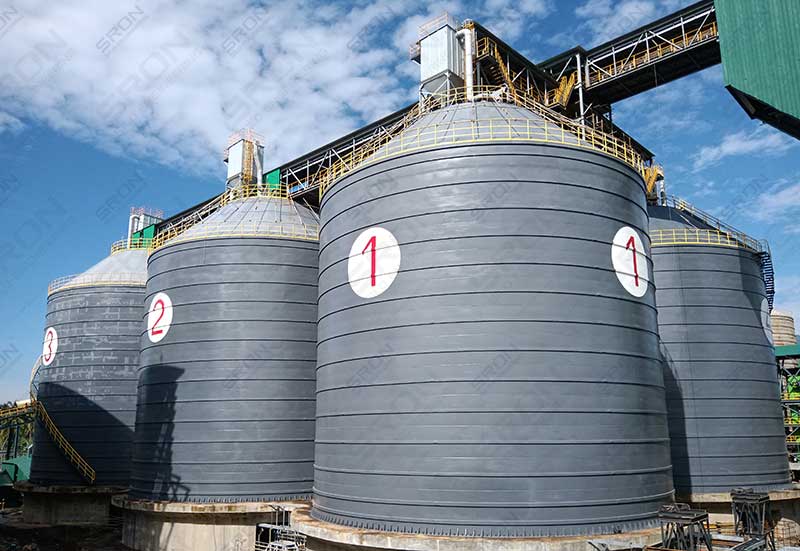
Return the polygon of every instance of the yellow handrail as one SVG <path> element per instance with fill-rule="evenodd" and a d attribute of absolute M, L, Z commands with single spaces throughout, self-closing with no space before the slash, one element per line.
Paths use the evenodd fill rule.
<path fill-rule="evenodd" d="M 305 225 L 292 223 L 264 224 L 240 224 L 234 227 L 223 225 L 207 227 L 200 231 L 193 231 L 190 236 L 184 233 L 221 208 L 230 203 L 256 197 L 273 198 L 284 200 L 289 200 L 286 189 L 282 186 L 273 188 L 267 184 L 235 186 L 214 199 L 197 212 L 190 215 L 158 233 L 153 239 L 150 245 L 151 250 L 156 250 L 166 244 L 218 237 L 268 237 L 287 238 L 305 240 L 318 240 L 319 228 L 317 224 L 310 223 Z"/>
<path fill-rule="evenodd" d="M 612 78 L 628 70 L 632 70 L 673 53 L 680 51 L 689 46 L 719 37 L 716 21 L 697 29 L 688 30 L 683 34 L 675 39 L 669 40 L 669 43 L 659 43 L 636 55 L 599 68 L 593 68 L 589 71 L 587 86 L 591 86 L 607 79 Z"/>
<path fill-rule="evenodd" d="M 760 252 L 758 241 L 750 239 L 746 241 L 721 231 L 717 230 L 686 228 L 676 228 L 674 229 L 659 229 L 650 231 L 651 244 L 653 247 L 660 246 L 691 245 L 708 245 L 747 249 L 756 252 Z"/>
<path fill-rule="evenodd" d="M 56 292 L 70 289 L 97 286 L 144 286 L 147 280 L 146 273 L 88 273 L 65 276 L 55 279 L 48 284 L 48 295 L 52 294 Z"/>
<path fill-rule="evenodd" d="M 185 232 L 177 234 L 170 238 L 165 234 L 163 242 L 167 241 L 171 244 L 197 240 L 225 237 L 264 237 L 287 238 L 303 240 L 319 240 L 319 231 L 316 225 L 307 226 L 302 224 L 290 223 L 242 223 L 234 227 L 223 224 L 216 226 L 203 225 L 202 230 L 195 230 L 190 233 Z"/>
<path fill-rule="evenodd" d="M 341 157 L 329 167 L 309 177 L 304 188 L 319 187 L 321 196 L 338 179 L 356 168 L 378 160 L 420 149 L 448 143 L 477 143 L 491 141 L 522 141 L 563 144 L 602 152 L 621 160 L 643 175 L 646 165 L 641 156 L 630 143 L 578 123 L 544 107 L 530 96 L 518 90 L 513 95 L 505 87 L 487 86 L 474 86 L 471 95 L 474 101 L 497 101 L 514 104 L 525 108 L 541 116 L 541 121 L 525 119 L 470 120 L 438 123 L 429 125 L 409 135 L 395 132 L 384 133 L 348 154 Z M 470 94 L 463 88 L 427 96 L 425 106 L 416 111 L 416 118 L 434 108 L 466 102 Z"/>
<path fill-rule="evenodd" d="M 83 458 L 66 439 L 52 420 L 45 408 L 41 402 L 32 398 L 32 404 L 35 408 L 37 414 L 50 434 L 54 442 L 61 450 L 66 457 L 86 480 L 92 485 L 96 478 L 96 472 Z"/>
<path fill-rule="evenodd" d="M 0 420 L 5 418 L 18 416 L 26 413 L 34 411 L 34 405 L 30 402 L 23 404 L 17 404 L 1 409 L 0 410 Z"/>
<path fill-rule="evenodd" d="M 760 241 L 725 223 L 716 217 L 710 214 L 705 212 L 681 198 L 674 196 L 667 197 L 666 205 L 685 212 L 698 219 L 707 225 L 715 229 L 728 235 L 732 238 L 740 242 L 746 247 L 758 252 L 768 252 L 768 244 L 764 241 Z"/>
<path fill-rule="evenodd" d="M 131 239 L 124 239 L 116 241 L 112 244 L 110 252 L 112 255 L 126 250 L 145 250 L 150 248 L 152 239 L 150 238 L 133 238 Z"/>

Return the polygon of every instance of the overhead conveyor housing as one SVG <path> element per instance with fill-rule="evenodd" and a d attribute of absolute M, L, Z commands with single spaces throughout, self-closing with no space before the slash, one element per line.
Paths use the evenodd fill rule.
<path fill-rule="evenodd" d="M 800 140 L 800 88 L 797 84 L 800 74 L 800 19 L 797 15 L 798 4 L 793 0 L 762 0 L 758 1 L 716 0 L 720 33 L 720 46 L 726 87 L 751 118 L 757 118 Z"/>

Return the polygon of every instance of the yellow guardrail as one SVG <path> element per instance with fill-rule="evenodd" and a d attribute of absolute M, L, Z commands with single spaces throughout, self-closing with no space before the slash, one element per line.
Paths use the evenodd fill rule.
<path fill-rule="evenodd" d="M 32 400 L 32 403 L 36 410 L 37 414 L 50 434 L 54 442 L 66 457 L 86 480 L 92 485 L 96 478 L 96 472 L 83 458 L 66 439 L 52 420 L 42 403 L 37 400 Z"/>
<path fill-rule="evenodd" d="M 204 227 L 202 231 L 194 231 L 188 236 L 186 232 L 221 208 L 230 203 L 256 197 L 271 198 L 289 201 L 285 187 L 273 188 L 266 185 L 245 185 L 231 188 L 207 204 L 203 208 L 159 232 L 153 239 L 150 245 L 150 250 L 155 250 L 167 244 L 219 237 L 271 237 L 307 240 L 319 240 L 319 224 L 304 225 L 292 223 L 240 224 L 234 227 L 224 225 Z"/>
<path fill-rule="evenodd" d="M 716 217 L 702 210 L 682 199 L 675 196 L 669 196 L 666 201 L 666 205 L 685 212 L 698 219 L 707 225 L 728 235 L 740 242 L 746 248 L 752 249 L 757 252 L 770 252 L 766 242 L 758 240 L 749 236 L 743 232 L 725 223 Z"/>
<path fill-rule="evenodd" d="M 34 405 L 30 402 L 22 404 L 17 404 L 1 409 L 0 410 L 0 420 L 11 417 L 15 417 L 27 413 L 34 411 Z"/>
<path fill-rule="evenodd" d="M 781 400 L 786 401 L 796 401 L 794 400 L 800 401 L 800 393 L 792 392 L 790 393 L 783 393 L 781 396 Z"/>
<path fill-rule="evenodd" d="M 651 246 L 697 245 L 708 245 L 747 249 L 756 252 L 760 252 L 758 241 L 748 238 L 748 240 L 744 241 L 723 231 L 703 229 L 682 228 L 678 229 L 663 229 L 650 231 Z"/>
<path fill-rule="evenodd" d="M 509 91 L 512 96 L 516 95 L 518 91 L 508 70 L 497 45 L 494 41 L 487 37 L 482 37 L 477 41 L 476 48 L 476 58 L 479 59 L 486 57 L 492 57 L 498 66 L 502 75 L 504 81 L 507 86 Z"/>
<path fill-rule="evenodd" d="M 110 252 L 112 255 L 126 250 L 145 250 L 150 248 L 152 239 L 148 238 L 137 238 L 135 239 L 124 239 L 116 241 L 112 244 Z"/>
<path fill-rule="evenodd" d="M 791 443 L 793 444 L 800 443 L 800 436 L 796 435 L 787 435 L 786 438 L 787 443 Z"/>
<path fill-rule="evenodd" d="M 624 162 L 643 175 L 646 167 L 644 160 L 630 143 L 578 123 L 548 109 L 521 91 L 511 94 L 506 87 L 474 86 L 471 95 L 475 101 L 497 101 L 521 106 L 541 116 L 542 120 L 505 118 L 446 122 L 434 124 L 409 132 L 407 127 L 402 131 L 384 134 L 352 152 L 341 157 L 328 168 L 320 171 L 310 178 L 305 188 L 319 187 L 321 196 L 337 180 L 354 169 L 382 159 L 438 145 L 478 143 L 506 141 L 520 141 L 568 145 L 605 153 Z M 468 101 L 468 93 L 465 88 L 437 94 L 433 94 L 425 98 L 427 108 L 420 109 L 418 116 L 437 108 Z"/>
<path fill-rule="evenodd" d="M 80 274 L 61 277 L 51 281 L 48 287 L 48 295 L 52 294 L 57 291 L 77 288 L 97 286 L 142 286 L 146 284 L 146 274 L 142 273 L 93 273 L 89 274 Z"/>
<path fill-rule="evenodd" d="M 681 51 L 690 46 L 718 38 L 717 22 L 713 22 L 698 29 L 687 31 L 676 39 L 669 40 L 668 43 L 658 43 L 644 51 L 611 64 L 598 67 L 594 67 L 589 70 L 587 86 L 591 86 L 607 79 L 615 77 L 625 72 L 641 67 L 668 55 Z"/>
<path fill-rule="evenodd" d="M 319 236 L 318 226 L 306 226 L 301 224 L 287 223 L 270 223 L 266 224 L 256 223 L 238 224 L 234 227 L 223 225 L 217 227 L 204 225 L 202 230 L 195 230 L 190 233 L 185 232 L 177 234 L 170 238 L 165 235 L 165 239 L 156 247 L 161 246 L 168 241 L 170 245 L 183 242 L 206 239 L 225 237 L 265 237 L 286 238 L 304 240 L 318 240 Z"/>

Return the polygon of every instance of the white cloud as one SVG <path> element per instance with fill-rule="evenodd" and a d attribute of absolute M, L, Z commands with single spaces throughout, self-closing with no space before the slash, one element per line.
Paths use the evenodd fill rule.
<path fill-rule="evenodd" d="M 707 132 L 713 128 L 704 115 L 708 94 L 704 92 L 707 86 L 698 75 L 693 75 L 629 98 L 614 105 L 614 120 L 623 128 L 629 131 L 647 145 L 652 145 L 657 157 L 667 153 L 674 143 L 684 144 L 688 135 L 694 137 Z M 683 167 L 675 164 L 666 168 L 670 174 Z"/>
<path fill-rule="evenodd" d="M 773 221 L 787 214 L 796 213 L 800 208 L 800 183 L 787 184 L 786 180 L 775 183 L 761 188 L 766 190 L 759 194 L 755 201 L 756 208 L 752 209 L 754 218 L 761 221 Z"/>
<path fill-rule="evenodd" d="M 318 0 L 290 0 L 253 8 L 247 0 L 176 2 L 165 0 L 136 0 L 132 2 L 26 0 L 20 3 L 14 23 L 0 30 L 0 100 L 7 115 L 0 119 L 0 130 L 14 126 L 20 118 L 43 123 L 71 137 L 87 141 L 113 153 L 152 159 L 184 169 L 218 173 L 222 170 L 219 154 L 231 132 L 242 127 L 253 127 L 267 138 L 267 165 L 272 167 L 410 103 L 419 69 L 407 59 L 408 48 L 422 22 L 446 10 L 493 24 L 511 41 L 550 11 L 550 0 L 493 0 L 476 8 L 461 0 L 443 0 L 429 4 L 410 0 L 374 0 L 349 6 Z"/>
<path fill-rule="evenodd" d="M 793 313 L 800 323 L 800 276 L 796 275 L 784 275 L 786 276 L 777 275 L 775 282 L 776 295 L 774 304 L 776 309 L 789 311 Z"/>
<path fill-rule="evenodd" d="M 696 199 L 699 198 L 703 198 L 715 195 L 718 193 L 715 182 L 708 180 L 702 180 L 694 183 L 693 188 L 690 194 L 690 198 Z"/>
<path fill-rule="evenodd" d="M 625 33 L 657 18 L 661 12 L 666 13 L 669 9 L 660 9 L 659 4 L 664 4 L 653 0 L 624 0 L 616 2 L 612 0 L 588 0 L 575 9 L 575 16 L 586 21 L 581 26 L 584 31 L 588 32 L 590 43 L 586 46 L 593 46 Z"/>
<path fill-rule="evenodd" d="M 587 0 L 575 9 L 575 15 L 583 21 L 577 30 L 589 40 L 585 47 L 594 46 L 626 33 L 688 5 L 689 0 Z"/>
<path fill-rule="evenodd" d="M 24 123 L 16 117 L 6 112 L 0 111 L 0 134 L 7 132 L 16 132 L 24 128 Z"/>
<path fill-rule="evenodd" d="M 250 8 L 246 1 L 178 3 L 156 0 L 140 0 L 136 5 L 96 1 L 49 2 L 32 0 L 18 8 L 24 15 L 0 40 L 0 99 L 13 115 L 41 121 L 70 136 L 92 142 L 109 151 L 152 158 L 186 168 L 220 171 L 219 154 L 230 132 L 250 125 L 266 135 L 270 165 L 279 163 L 404 105 L 408 96 L 391 67 L 403 60 L 380 33 L 409 9 L 407 4 L 383 0 L 348 10 L 321 2 L 285 2 L 266 8 Z"/>
<path fill-rule="evenodd" d="M 724 159 L 730 157 L 757 154 L 767 156 L 779 156 L 796 145 L 796 141 L 781 133 L 766 126 L 760 126 L 751 132 L 741 131 L 725 135 L 718 145 L 702 147 L 693 159 L 693 170 L 698 171 L 714 166 Z"/>
<path fill-rule="evenodd" d="M 495 34 L 507 42 L 517 40 L 529 27 L 531 21 L 547 17 L 553 10 L 550 0 L 487 0 L 479 14 L 482 18 L 481 22 Z"/>

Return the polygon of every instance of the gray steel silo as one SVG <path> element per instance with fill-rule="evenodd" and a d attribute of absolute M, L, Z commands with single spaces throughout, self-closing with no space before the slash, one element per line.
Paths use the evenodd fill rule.
<path fill-rule="evenodd" d="M 790 481 L 775 360 L 769 321 L 769 306 L 763 277 L 759 243 L 739 233 L 722 231 L 711 221 L 679 200 L 674 204 L 685 207 L 649 206 L 651 239 L 660 333 L 663 345 L 672 456 L 676 491 L 680 494 L 725 493 L 742 486 L 764 489 L 783 487 Z"/>
<path fill-rule="evenodd" d="M 95 486 L 127 486 L 130 472 L 130 460 L 135 416 L 140 327 L 146 279 L 146 249 L 121 249 L 80 275 L 58 279 L 50 284 L 42 362 L 39 372 L 38 399 L 67 441 L 96 472 Z M 30 479 L 32 483 L 43 486 L 85 485 L 87 481 L 54 442 L 52 436 L 39 424 L 36 428 Z"/>
<path fill-rule="evenodd" d="M 375 160 L 346 174 L 323 194 L 321 206 L 316 449 L 313 517 L 321 520 L 370 529 L 451 535 L 532 536 L 613 532 L 651 525 L 659 506 L 672 498 L 672 483 L 663 381 L 659 357 L 654 291 L 650 283 L 644 184 L 639 172 L 527 109 L 501 102 L 471 102 L 431 111 L 377 151 Z M 611 259 L 615 250 L 632 263 L 621 272 Z"/>
<path fill-rule="evenodd" d="M 227 191 L 218 209 L 198 224 L 160 244 L 149 257 L 145 322 L 141 336 L 141 360 L 131 498 L 194 502 L 265 501 L 309 495 L 312 485 L 317 274 L 317 220 L 312 211 L 265 189 L 239 188 Z"/>

